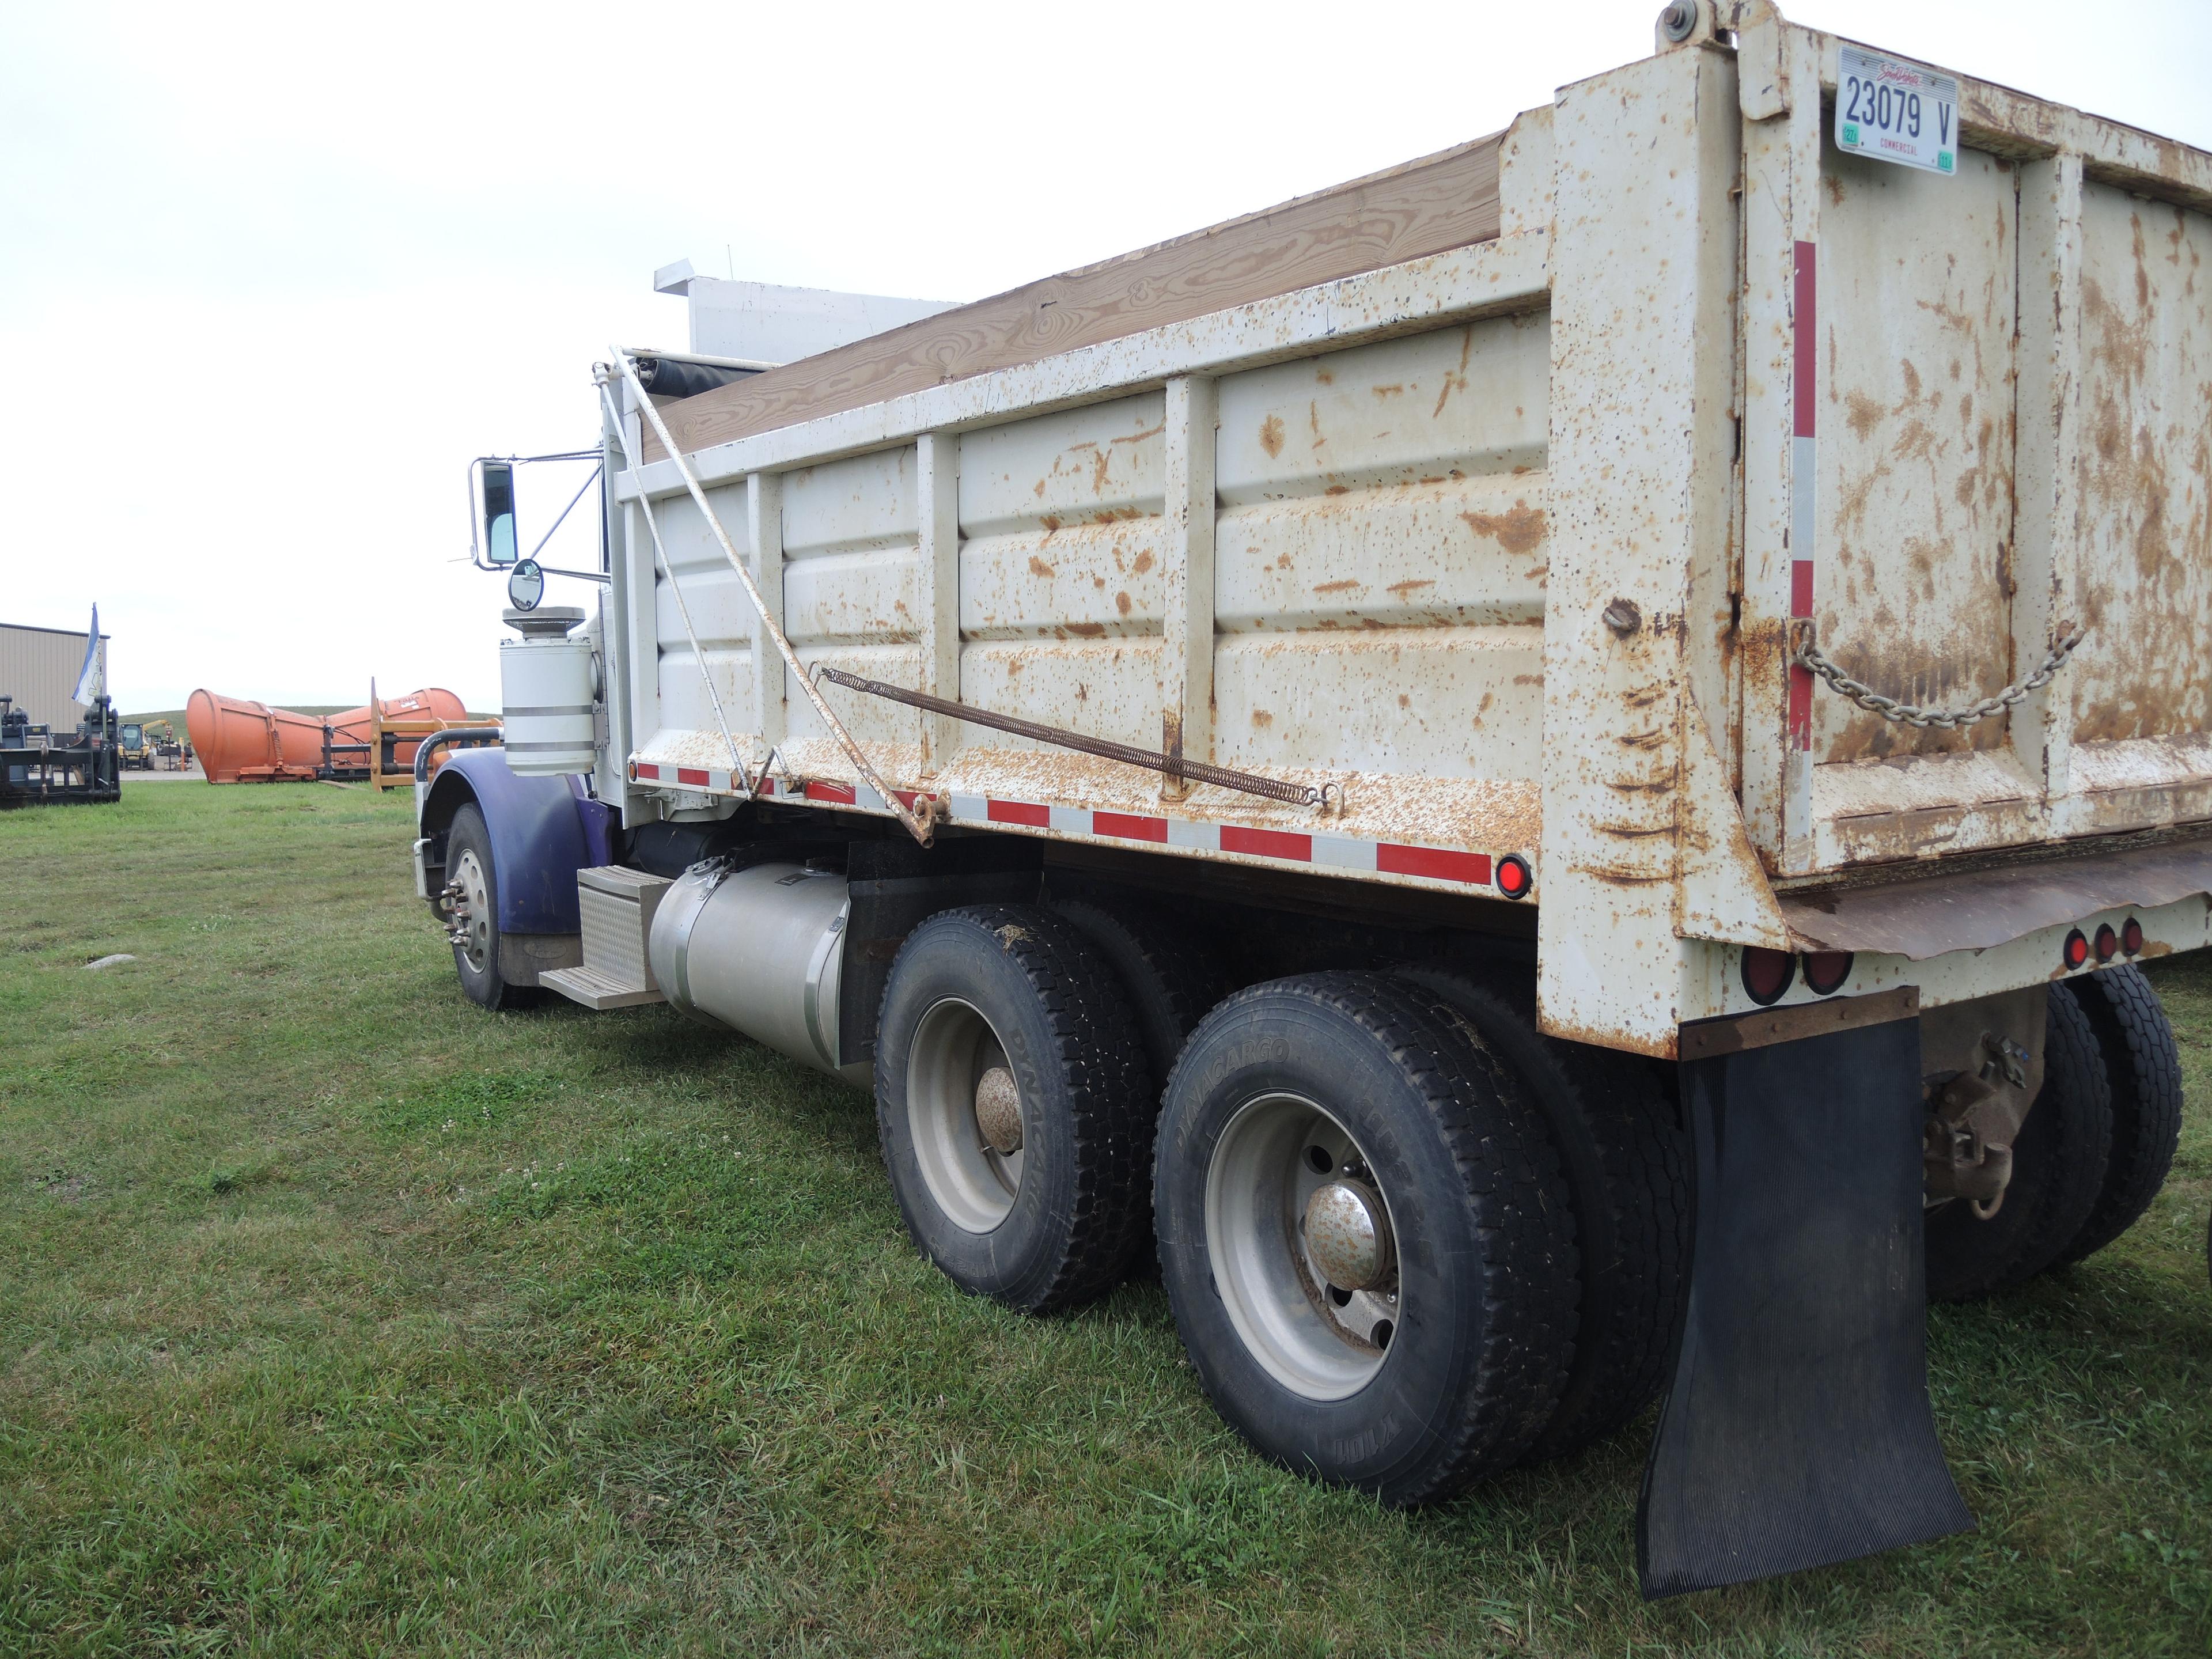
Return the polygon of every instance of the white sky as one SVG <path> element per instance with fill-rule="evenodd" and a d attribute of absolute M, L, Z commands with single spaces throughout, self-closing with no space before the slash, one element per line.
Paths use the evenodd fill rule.
<path fill-rule="evenodd" d="M 0 416 L 0 621 L 80 628 L 95 599 L 112 644 L 112 688 L 125 709 L 179 706 L 195 685 L 281 703 L 359 702 L 373 673 L 387 694 L 434 683 L 495 708 L 501 580 L 468 569 L 464 468 L 474 454 L 568 449 L 594 435 L 588 365 L 610 343 L 684 344 L 684 302 L 651 293 L 652 270 L 674 259 L 760 280 L 946 299 L 975 298 L 1493 131 L 1562 85 L 1647 53 L 1660 0 L 1382 5 L 653 5 L 123 6 L 0 0 L 0 345 L 13 385 Z M 1801 0 L 1790 16 L 2212 148 L 2212 0 Z M 526 538 L 551 514 L 526 495 Z"/>

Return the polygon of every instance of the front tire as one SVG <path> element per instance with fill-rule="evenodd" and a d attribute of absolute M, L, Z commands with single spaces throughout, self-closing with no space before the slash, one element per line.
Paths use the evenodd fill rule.
<path fill-rule="evenodd" d="M 500 972 L 501 933 L 498 923 L 497 878 L 488 829 L 478 807 L 471 802 L 459 808 L 448 830 L 447 866 L 450 881 L 461 890 L 452 908 L 450 927 L 458 935 L 453 945 L 456 970 L 465 996 L 487 1010 L 513 1009 L 534 1004 L 543 994 L 535 988 L 514 985 Z"/>
<path fill-rule="evenodd" d="M 1519 1459 L 1549 1420 L 1568 1371 L 1577 1297 L 1574 1229 L 1556 1159 L 1535 1111 L 1470 1026 L 1433 992 L 1374 973 L 1322 973 L 1259 985 L 1229 999 L 1194 1032 L 1170 1081 L 1156 1158 L 1155 1196 L 1164 1279 L 1184 1344 L 1206 1390 L 1225 1419 L 1262 1454 L 1287 1467 L 1405 1506 L 1444 1498 Z"/>

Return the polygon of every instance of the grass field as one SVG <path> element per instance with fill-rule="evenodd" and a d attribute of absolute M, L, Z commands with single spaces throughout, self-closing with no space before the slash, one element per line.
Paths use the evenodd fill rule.
<path fill-rule="evenodd" d="M 1980 1531 L 1868 1563 L 1647 1607 L 1634 1588 L 1632 1517 L 1647 1425 L 1571 1461 L 1510 1477 L 1437 1512 L 1398 1515 L 1263 1467 L 1212 1417 L 1181 1358 L 1162 1291 L 1141 1283 L 1077 1316 L 1032 1322 L 959 1295 L 913 1255 L 881 1171 L 867 1100 L 661 1009 L 483 1014 L 460 1000 L 441 939 L 410 893 L 407 800 L 331 788 L 126 786 L 123 803 L 0 816 L 0 1653 L 439 1652 L 2203 1654 L 2212 1626 L 2212 1304 L 2203 1249 L 2212 1182 L 2212 970 L 2176 964 L 2157 973 L 2180 1032 L 2191 1095 L 2181 1164 L 2153 1213 L 2102 1256 L 1988 1306 L 1936 1311 L 1930 1341 L 1938 1424 Z M 82 963 L 118 951 L 137 962 L 93 974 Z"/>

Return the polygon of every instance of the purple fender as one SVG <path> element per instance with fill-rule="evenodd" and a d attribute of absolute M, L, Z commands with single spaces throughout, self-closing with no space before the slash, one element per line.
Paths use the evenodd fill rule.
<path fill-rule="evenodd" d="M 581 777 L 523 777 L 513 773 L 499 747 L 455 750 L 432 780 L 421 813 L 419 833 L 432 841 L 425 861 L 443 869 L 447 836 L 459 808 L 473 801 L 483 816 L 490 836 L 501 932 L 518 934 L 575 934 L 580 931 L 576 874 L 582 868 L 611 862 L 611 809 L 586 794 Z"/>

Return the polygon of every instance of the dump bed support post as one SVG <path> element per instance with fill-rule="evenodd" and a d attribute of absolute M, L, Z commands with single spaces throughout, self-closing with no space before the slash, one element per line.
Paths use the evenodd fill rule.
<path fill-rule="evenodd" d="M 755 677 L 755 726 L 765 752 L 781 744 L 786 734 L 786 669 L 770 630 L 770 618 L 781 618 L 783 612 L 783 550 L 781 477 L 775 473 L 756 472 L 747 477 L 746 507 L 748 535 L 754 557 L 754 574 L 767 613 L 752 617 L 750 647 Z"/>
<path fill-rule="evenodd" d="M 1725 951 L 1703 939 L 1747 937 L 1711 928 L 1686 940 L 1677 900 L 1688 863 L 1743 842 L 1733 798 L 1703 732 L 1686 642 L 1724 604 L 1733 449 L 1727 422 L 1736 222 L 1732 201 L 1738 121 L 1733 58 L 1702 46 L 1666 53 L 1560 92 L 1553 116 L 1556 163 L 1547 500 L 1552 503 L 1545 620 L 1540 1008 L 1549 1033 L 1670 1058 L 1686 1006 L 1702 1011 Z M 1747 916 L 1773 906 L 1754 864 L 1709 870 L 1698 914 Z"/>
<path fill-rule="evenodd" d="M 920 613 L 915 622 L 920 655 L 919 691 L 951 701 L 960 700 L 960 606 L 958 480 L 960 439 L 954 434 L 925 433 L 919 436 L 916 461 Z M 927 776 L 943 766 L 960 744 L 960 722 L 939 713 L 921 714 L 922 771 Z"/>
<path fill-rule="evenodd" d="M 2081 592 L 2081 441 L 2079 392 L 2081 355 L 2083 164 L 2079 155 L 2064 154 L 2020 165 L 2020 371 L 2016 391 L 2018 438 L 2013 560 L 2011 680 L 2032 671 L 2068 622 L 2077 620 Z M 2053 799 L 2069 793 L 2075 676 L 2062 673 L 2012 711 L 2010 736 L 2014 755 Z"/>
<path fill-rule="evenodd" d="M 624 735 L 619 759 L 624 771 L 639 743 L 659 728 L 660 671 L 656 561 L 653 541 L 644 522 L 645 501 L 634 498 L 624 507 L 620 553 L 626 562 L 611 586 L 624 605 L 618 625 L 628 695 L 621 700 Z M 626 457 L 640 454 L 641 422 L 634 407 L 635 394 L 628 380 L 617 374 L 613 387 L 623 421 L 622 447 Z M 625 828 L 657 821 L 661 814 L 659 799 L 649 793 L 624 788 L 623 820 Z"/>
<path fill-rule="evenodd" d="M 1809 869 L 1813 857 L 1811 805 L 1813 684 L 1809 672 L 1790 663 L 1792 617 L 1810 614 L 1818 597 L 1814 474 L 1819 414 L 1817 258 L 1822 109 L 1816 36 L 1772 18 L 1747 32 L 1745 57 L 1753 64 L 1742 87 L 1743 244 L 1742 337 L 1747 368 L 1742 466 L 1745 538 L 1741 629 L 1743 810 L 1753 842 L 1778 872 Z"/>
<path fill-rule="evenodd" d="M 632 700 L 621 693 L 633 656 L 628 629 L 629 609 L 629 585 L 622 577 L 627 568 L 630 508 L 617 498 L 617 478 L 629 465 L 626 438 L 614 419 L 610 400 L 601 400 L 603 462 L 600 486 L 603 519 L 607 539 L 605 557 L 610 577 L 603 603 L 602 653 L 602 696 L 605 716 L 605 740 L 599 744 L 593 776 L 593 794 L 621 811 L 626 810 L 629 794 L 627 758 L 634 750 L 629 712 Z"/>
<path fill-rule="evenodd" d="M 1215 381 L 1205 376 L 1176 376 L 1165 387 L 1164 490 L 1170 545 L 1165 573 L 1160 678 L 1164 701 L 1161 748 L 1170 757 L 1209 762 L 1212 753 L 1212 676 L 1214 641 L 1217 399 Z M 1161 799 L 1178 801 L 1190 793 L 1189 781 L 1170 774 L 1163 777 Z"/>

